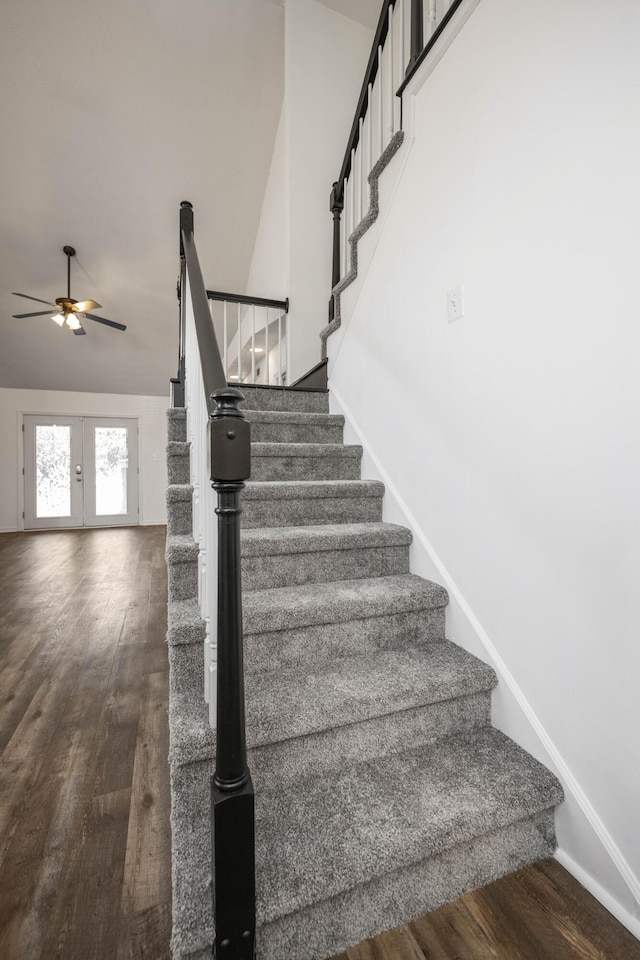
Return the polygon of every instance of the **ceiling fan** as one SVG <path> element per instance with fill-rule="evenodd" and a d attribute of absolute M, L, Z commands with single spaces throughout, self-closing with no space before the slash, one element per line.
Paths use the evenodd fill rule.
<path fill-rule="evenodd" d="M 94 315 L 88 311 L 102 308 L 100 304 L 93 300 L 77 301 L 70 296 L 70 269 L 71 257 L 75 256 L 76 250 L 72 247 L 67 245 L 63 247 L 63 251 L 67 257 L 67 296 L 56 299 L 55 304 L 44 300 L 19 293 L 12 294 L 46 304 L 57 309 L 55 313 L 51 314 L 50 310 L 24 314 L 12 315 L 17 319 L 28 318 L 38 316 L 51 315 L 52 320 L 61 327 L 65 324 L 76 335 L 85 335 L 86 331 L 82 326 L 79 317 L 86 318 L 122 331 L 126 329 L 125 325 Z"/>

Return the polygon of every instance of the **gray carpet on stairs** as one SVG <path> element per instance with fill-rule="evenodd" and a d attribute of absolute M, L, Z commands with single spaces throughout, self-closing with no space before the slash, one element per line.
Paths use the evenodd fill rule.
<path fill-rule="evenodd" d="M 490 698 L 497 679 L 492 669 L 445 638 L 446 590 L 409 573 L 410 531 L 382 521 L 383 484 L 360 479 L 361 448 L 342 446 L 343 418 L 329 415 L 326 393 L 242 386 L 252 431 L 254 472 L 243 495 L 242 556 L 248 751 L 257 799 L 257 960 L 320 960 L 554 851 L 553 809 L 563 799 L 559 783 L 545 768 L 490 725 Z M 167 455 L 169 464 L 167 560 L 169 575 L 170 747 L 172 806 L 173 955 L 178 960 L 210 957 L 212 940 L 209 787 L 216 741 L 203 697 L 203 644 L 206 626 L 197 604 L 197 547 L 190 533 L 192 496 L 185 411 L 169 410 Z"/>

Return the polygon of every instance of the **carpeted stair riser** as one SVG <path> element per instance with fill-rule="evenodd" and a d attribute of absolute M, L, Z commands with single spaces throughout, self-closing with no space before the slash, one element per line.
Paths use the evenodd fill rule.
<path fill-rule="evenodd" d="M 329 414 L 329 402 L 328 391 L 303 391 L 287 390 L 259 387 L 253 387 L 244 384 L 239 388 L 245 399 L 240 405 L 242 410 L 265 410 L 273 412 L 292 412 L 324 414 Z"/>
<path fill-rule="evenodd" d="M 169 607 L 168 616 L 168 630 L 167 639 L 170 646 L 176 645 L 201 643 L 205 640 L 206 625 L 200 614 L 199 605 L 196 596 L 182 601 L 172 601 Z"/>
<path fill-rule="evenodd" d="M 556 845 L 546 841 L 537 814 L 484 834 L 466 843 L 406 867 L 379 875 L 369 882 L 260 927 L 256 960 L 322 960 L 344 950 L 345 945 L 358 943 L 452 901 L 469 891 L 490 883 L 537 860 L 552 856 Z M 552 807 L 544 812 L 548 830 L 553 821 L 554 813 Z"/>
<path fill-rule="evenodd" d="M 248 675 L 245 680 L 248 746 L 263 780 L 270 779 L 276 784 L 283 775 L 289 783 L 304 776 L 310 762 L 315 773 L 339 769 L 342 755 L 350 755 L 354 761 L 407 749 L 409 740 L 420 746 L 442 736 L 486 723 L 489 715 L 491 691 L 496 681 L 493 670 L 448 642 L 395 653 L 384 653 L 364 658 L 343 659 L 314 671 Z M 170 647 L 171 683 L 171 761 L 179 764 L 199 761 L 213 756 L 215 735 L 203 720 L 202 703 L 192 695 L 202 681 L 202 651 L 195 645 Z"/>
<path fill-rule="evenodd" d="M 360 480 L 361 447 L 332 444 L 283 444 L 251 443 L 251 481 Z"/>
<path fill-rule="evenodd" d="M 251 441 L 261 443 L 322 443 L 341 444 L 343 437 L 344 417 L 336 415 L 245 410 L 245 415 L 251 426 Z"/>
<path fill-rule="evenodd" d="M 244 643 L 245 674 L 260 673 L 291 668 L 303 661 L 310 667 L 317 667 L 340 659 L 377 651 L 408 648 L 417 644 L 444 640 L 445 609 L 437 609 L 382 616 L 259 633 L 245 634 Z"/>
<path fill-rule="evenodd" d="M 363 851 L 364 861 L 373 858 L 368 879 L 365 870 L 361 880 L 351 875 L 346 851 L 337 847 L 335 871 L 320 863 L 312 882 L 321 882 L 328 893 L 309 905 L 295 904 L 301 893 L 306 901 L 312 892 L 306 882 L 294 887 L 278 887 L 278 865 L 272 861 L 301 857 L 305 878 L 312 869 L 316 844 L 322 840 L 313 827 L 313 819 L 344 820 L 345 811 L 338 797 L 345 791 L 340 777 L 313 778 L 276 793 L 259 788 L 256 795 L 257 816 L 258 960 L 322 960 L 356 942 L 396 925 L 535 860 L 552 854 L 555 847 L 552 806 L 562 797 L 557 784 L 543 777 L 539 788 L 527 794 L 524 803 L 514 803 L 509 786 L 509 753 L 519 748 L 507 741 L 502 753 L 499 742 L 492 758 L 497 780 L 492 804 L 497 806 L 492 827 L 471 835 L 467 822 L 455 815 L 456 797 L 438 798 L 445 784 L 430 785 L 439 768 L 429 753 L 446 753 L 451 743 L 455 755 L 459 741 L 469 740 L 468 755 L 461 768 L 473 767 L 475 734 L 470 738 L 466 734 L 439 742 L 416 753 L 425 757 L 418 770 L 427 792 L 420 812 L 412 810 L 410 796 L 415 768 L 414 752 L 352 767 L 347 777 L 355 784 L 363 776 L 360 789 L 348 788 L 354 810 L 341 825 L 344 834 Z M 181 957 L 197 956 L 196 950 L 205 950 L 212 937 L 208 815 L 211 762 L 174 769 L 175 801 L 172 806 L 175 840 L 184 861 L 178 873 L 183 884 L 185 871 L 189 879 L 174 915 L 174 948 L 179 947 Z M 393 837 L 378 832 L 376 820 L 389 816 L 396 798 L 409 809 L 396 826 L 419 834 L 411 844 L 398 846 Z M 274 843 L 268 833 L 285 811 L 292 828 Z M 388 797 L 390 806 L 373 804 L 366 798 L 371 782 Z M 484 801 L 485 794 L 470 794 L 467 809 Z M 295 828 L 296 819 L 310 824 L 309 832 Z M 433 847 L 429 856 L 420 858 L 425 841 Z M 526 767 L 515 772 L 516 785 L 528 771 Z M 286 856 L 280 849 L 280 843 L 288 847 Z M 442 827 L 437 826 L 441 814 L 445 821 Z M 400 850 L 404 863 L 396 861 Z M 495 730 L 488 734 L 495 741 Z"/>
<path fill-rule="evenodd" d="M 183 442 L 187 440 L 186 431 L 186 408 L 172 408 L 167 411 L 167 436 L 168 442 L 176 441 Z"/>
<path fill-rule="evenodd" d="M 173 441 L 167 444 L 167 476 L 169 485 L 187 485 L 190 481 L 189 443 Z"/>
<path fill-rule="evenodd" d="M 336 580 L 348 580 L 360 578 L 380 577 L 409 572 L 409 546 L 350 549 L 331 551 L 319 551 L 302 555 L 296 554 L 242 558 L 242 575 L 243 589 L 248 591 Z"/>
<path fill-rule="evenodd" d="M 301 527 L 284 527 L 244 529 L 241 534 L 243 590 L 250 591 L 324 581 L 340 581 L 409 573 L 409 548 L 412 538 L 410 532 L 404 528 L 389 524 L 338 524 Z"/>
<path fill-rule="evenodd" d="M 288 526 L 302 526 L 311 524 L 377 522 L 381 521 L 383 488 L 382 484 L 370 481 L 284 482 L 257 482 L 250 481 L 246 485 L 242 498 L 241 524 L 244 528 Z"/>
<path fill-rule="evenodd" d="M 177 485 L 175 484 L 167 487 L 167 536 L 180 535 L 186 535 L 192 532 L 192 520 L 193 486 L 186 484 Z"/>
<path fill-rule="evenodd" d="M 168 577 L 168 594 L 171 602 L 184 600 L 197 597 L 198 591 L 198 566 L 197 562 L 199 549 L 191 536 L 186 535 L 168 536 L 166 554 Z"/>

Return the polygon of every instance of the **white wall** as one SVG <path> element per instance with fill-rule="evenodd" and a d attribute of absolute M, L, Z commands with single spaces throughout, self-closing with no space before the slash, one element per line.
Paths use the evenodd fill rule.
<path fill-rule="evenodd" d="M 163 397 L 0 388 L 0 533 L 23 529 L 22 515 L 24 494 L 22 473 L 23 461 L 22 432 L 22 414 L 46 414 L 127 417 L 138 418 L 140 497 L 140 524 L 166 524 L 166 412 L 169 402 Z"/>
<path fill-rule="evenodd" d="M 329 342 L 330 381 L 343 408 L 367 445 L 368 475 L 382 475 L 393 487 L 385 509 L 390 519 L 411 519 L 416 535 L 413 569 L 446 583 L 452 596 L 449 635 L 498 665 L 503 680 L 494 704 L 494 721 L 558 770 L 569 794 L 557 822 L 564 859 L 638 934 L 640 883 L 639 643 L 640 573 L 639 317 L 640 131 L 636 118 L 640 92 L 640 7 L 629 0 L 606 7 L 594 0 L 482 1 L 404 114 L 415 108 L 414 142 L 404 147 L 404 165 L 384 226 L 363 241 L 375 246 L 367 277 L 342 299 L 343 327 Z M 463 282 L 467 316 L 447 324 L 447 289 Z"/>
<path fill-rule="evenodd" d="M 331 281 L 332 219 L 329 209 L 330 188 L 339 173 L 373 37 L 373 31 L 313 0 L 287 0 L 285 11 L 285 87 L 283 107 L 246 291 L 255 296 L 290 297 L 291 335 L 291 369 L 288 373 L 290 383 L 320 360 L 319 332 L 326 324 Z"/>

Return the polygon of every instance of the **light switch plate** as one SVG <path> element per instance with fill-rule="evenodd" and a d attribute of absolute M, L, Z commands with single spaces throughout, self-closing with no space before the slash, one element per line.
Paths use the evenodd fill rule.
<path fill-rule="evenodd" d="M 447 291 L 447 312 L 448 322 L 450 323 L 464 316 L 464 288 L 461 283 L 454 288 Z"/>

